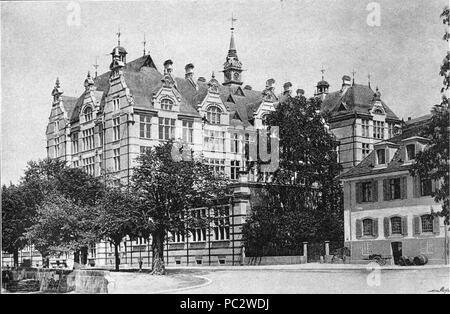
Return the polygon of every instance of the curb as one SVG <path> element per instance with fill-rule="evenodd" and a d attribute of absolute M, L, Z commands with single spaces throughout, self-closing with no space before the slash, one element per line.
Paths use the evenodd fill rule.
<path fill-rule="evenodd" d="M 199 278 L 207 281 L 203 283 L 198 285 L 185 287 L 170 289 L 159 291 L 154 292 L 154 294 L 161 294 L 172 293 L 187 290 L 195 289 L 204 287 L 209 285 L 213 282 L 210 279 L 203 276 L 197 276 L 193 275 L 192 277 Z"/>

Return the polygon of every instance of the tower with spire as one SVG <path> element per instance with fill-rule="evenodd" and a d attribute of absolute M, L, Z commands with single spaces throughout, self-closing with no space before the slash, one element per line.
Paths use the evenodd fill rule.
<path fill-rule="evenodd" d="M 318 82 L 316 88 L 315 96 L 319 96 L 323 98 L 322 99 L 328 94 L 329 88 L 330 86 L 328 82 L 324 80 L 324 76 L 325 70 L 322 65 L 322 67 L 321 71 L 322 75 L 321 81 Z"/>
<path fill-rule="evenodd" d="M 231 29 L 230 27 L 231 33 L 230 44 L 223 71 L 224 75 L 224 80 L 223 85 L 227 86 L 236 85 L 243 85 L 242 76 L 242 64 L 239 60 L 237 53 L 234 36 L 234 22 L 238 19 L 235 19 L 232 14 L 231 21 Z"/>

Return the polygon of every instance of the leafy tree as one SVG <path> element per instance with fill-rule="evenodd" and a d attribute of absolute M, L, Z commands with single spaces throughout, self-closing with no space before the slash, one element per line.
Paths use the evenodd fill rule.
<path fill-rule="evenodd" d="M 275 111 L 266 118 L 267 125 L 279 127 L 279 168 L 271 177 L 271 183 L 265 186 L 259 195 L 261 199 L 256 206 L 252 206 L 252 212 L 243 229 L 246 246 L 254 246 L 259 251 L 264 253 L 282 248 L 288 251 L 297 251 L 301 242 L 305 241 L 312 242 L 343 238 L 343 214 L 342 189 L 337 177 L 341 168 L 337 161 L 336 147 L 338 143 L 330 133 L 324 119 L 320 113 L 320 100 L 313 98 L 307 100 L 303 97 L 292 98 L 288 97 L 278 105 Z"/>
<path fill-rule="evenodd" d="M 450 135 L 449 130 L 449 110 L 448 93 L 450 85 L 450 51 L 448 51 L 441 65 L 440 74 L 443 78 L 443 87 L 441 88 L 442 100 L 440 104 L 434 106 L 431 111 L 432 116 L 421 132 L 421 136 L 428 138 L 429 142 L 425 149 L 417 154 L 415 158 L 415 162 L 410 170 L 411 174 L 441 182 L 440 186 L 431 194 L 436 202 L 442 203 L 442 210 L 437 212 L 436 214 L 445 218 L 445 225 L 450 224 L 449 209 L 449 166 L 450 168 L 449 149 L 450 145 L 449 140 Z M 441 15 L 444 25 L 448 25 L 443 38 L 448 44 L 450 37 L 448 30 L 450 23 L 450 11 L 448 6 L 444 8 Z"/>
<path fill-rule="evenodd" d="M 13 254 L 13 262 L 15 267 L 19 267 L 19 251 L 23 249 L 28 242 L 28 241 L 25 235 L 26 229 L 28 227 L 32 224 L 31 218 L 33 215 L 33 210 L 26 206 L 24 195 L 23 187 L 11 184 L 10 186 L 2 185 L 2 249 L 6 252 Z"/>
<path fill-rule="evenodd" d="M 115 253 L 115 269 L 119 271 L 120 258 L 118 249 L 124 237 L 135 233 L 136 226 L 137 208 L 138 208 L 136 199 L 133 194 L 116 187 L 110 187 L 107 191 L 96 208 L 95 228 L 98 238 L 102 238 L 110 242 L 114 245 Z"/>
<path fill-rule="evenodd" d="M 138 158 L 138 166 L 134 169 L 132 181 L 134 190 L 140 201 L 139 210 L 140 229 L 151 233 L 153 258 L 152 269 L 153 274 L 165 274 L 163 249 L 166 233 L 172 231 L 178 231 L 183 232 L 187 227 L 195 225 L 201 220 L 192 215 L 190 209 L 202 207 L 210 208 L 226 198 L 228 181 L 221 175 L 214 175 L 208 166 L 204 165 L 200 159 L 194 158 L 187 158 L 188 160 L 175 159 L 172 153 L 173 143 L 168 142 L 159 146 L 154 147 L 148 150 Z"/>

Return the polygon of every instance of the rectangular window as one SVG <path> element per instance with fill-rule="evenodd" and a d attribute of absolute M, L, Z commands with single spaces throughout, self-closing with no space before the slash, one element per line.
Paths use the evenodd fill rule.
<path fill-rule="evenodd" d="M 421 221 L 422 233 L 432 233 L 433 231 L 433 216 L 428 214 L 426 215 L 421 216 Z"/>
<path fill-rule="evenodd" d="M 363 159 L 367 157 L 369 155 L 370 151 L 370 144 L 366 143 L 362 143 L 362 155 Z"/>
<path fill-rule="evenodd" d="M 372 182 L 364 182 L 361 184 L 362 192 L 362 202 L 371 202 L 372 200 Z"/>
<path fill-rule="evenodd" d="M 388 123 L 388 138 L 390 138 L 394 136 L 394 123 Z"/>
<path fill-rule="evenodd" d="M 120 166 L 120 148 L 116 149 L 114 149 L 113 152 L 114 171 L 119 171 L 121 169 Z"/>
<path fill-rule="evenodd" d="M 174 138 L 175 134 L 175 119 L 165 118 L 161 118 L 160 116 L 159 121 L 159 139 L 164 140 L 168 140 Z"/>
<path fill-rule="evenodd" d="M 401 198 L 401 182 L 400 178 L 396 178 L 392 179 L 389 179 L 388 184 L 388 188 L 389 198 L 390 200 L 399 199 Z"/>
<path fill-rule="evenodd" d="M 113 119 L 113 140 L 115 141 L 120 139 L 120 117 L 118 117 Z"/>
<path fill-rule="evenodd" d="M 82 135 L 83 149 L 86 150 L 90 150 L 94 148 L 94 128 L 90 128 L 82 131 Z"/>
<path fill-rule="evenodd" d="M 83 170 L 90 175 L 94 175 L 95 173 L 95 157 L 89 157 L 83 159 Z"/>
<path fill-rule="evenodd" d="M 363 119 L 361 120 L 362 126 L 362 136 L 365 137 L 370 137 L 369 128 L 369 120 L 367 119 Z"/>
<path fill-rule="evenodd" d="M 113 101 L 113 111 L 115 111 L 113 112 L 120 111 L 120 98 L 114 98 Z"/>
<path fill-rule="evenodd" d="M 240 161 L 235 160 L 231 160 L 231 179 L 233 180 L 237 180 L 239 177 L 239 173 L 238 173 L 240 169 Z"/>
<path fill-rule="evenodd" d="M 205 133 L 204 141 L 206 150 L 216 152 L 225 152 L 225 132 L 220 131 L 206 130 Z"/>
<path fill-rule="evenodd" d="M 78 168 L 79 166 L 79 160 L 76 160 L 72 162 L 72 164 L 74 168 Z"/>
<path fill-rule="evenodd" d="M 374 223 L 372 219 L 364 219 L 363 222 L 363 235 L 366 236 L 373 236 L 374 234 L 373 229 L 373 225 Z"/>
<path fill-rule="evenodd" d="M 214 234 L 214 239 L 217 240 L 229 240 L 230 238 L 230 210 L 229 206 L 223 206 L 221 207 L 216 207 L 214 210 L 213 228 Z"/>
<path fill-rule="evenodd" d="M 215 173 L 215 174 L 224 173 L 225 173 L 225 160 L 223 159 L 209 158 L 205 161 L 207 161 L 207 165 L 210 167 L 211 171 Z"/>
<path fill-rule="evenodd" d="M 140 137 L 143 138 L 151 138 L 151 116 L 149 115 L 140 115 Z"/>
<path fill-rule="evenodd" d="M 416 159 L 415 158 L 415 146 L 414 144 L 410 144 L 406 146 L 407 155 L 407 159 L 408 161 Z"/>
<path fill-rule="evenodd" d="M 187 142 L 188 143 L 193 143 L 193 121 L 182 120 L 182 135 L 183 141 Z"/>
<path fill-rule="evenodd" d="M 391 220 L 391 234 L 402 234 L 402 221 L 401 217 L 392 217 Z"/>
<path fill-rule="evenodd" d="M 55 140 L 55 158 L 59 157 L 60 153 L 60 145 L 59 147 L 60 142 L 59 137 L 56 137 Z"/>
<path fill-rule="evenodd" d="M 384 137 L 384 122 L 378 121 L 374 121 L 374 128 L 373 137 L 377 139 L 383 139 Z"/>
<path fill-rule="evenodd" d="M 140 146 L 140 154 L 143 154 L 152 147 L 149 146 Z"/>
<path fill-rule="evenodd" d="M 100 173 L 101 174 L 103 167 L 103 156 L 104 155 L 100 154 L 98 156 L 98 166 Z"/>
<path fill-rule="evenodd" d="M 377 152 L 377 156 L 378 164 L 381 165 L 382 165 L 386 163 L 386 150 L 384 149 L 378 149 Z"/>
<path fill-rule="evenodd" d="M 191 229 L 192 241 L 193 242 L 203 242 L 207 240 L 206 233 L 206 227 L 198 227 Z M 200 223 L 202 219 L 206 219 L 206 209 L 194 209 L 196 210 L 192 210 L 191 216 L 195 219 Z"/>
<path fill-rule="evenodd" d="M 363 242 L 362 249 L 362 255 L 371 255 L 372 253 L 372 242 L 366 241 L 368 242 Z"/>
<path fill-rule="evenodd" d="M 231 153 L 240 153 L 239 146 L 239 134 L 235 133 L 232 133 L 231 136 L 231 145 L 230 149 Z"/>
<path fill-rule="evenodd" d="M 421 179 L 420 186 L 421 191 L 420 189 L 421 196 L 430 196 L 432 193 L 432 180 L 430 179 Z"/>

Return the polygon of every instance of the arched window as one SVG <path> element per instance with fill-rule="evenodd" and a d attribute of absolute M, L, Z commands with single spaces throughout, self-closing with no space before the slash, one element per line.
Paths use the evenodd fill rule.
<path fill-rule="evenodd" d="M 173 101 L 169 99 L 166 98 L 161 100 L 161 109 L 166 110 L 172 110 L 173 105 Z"/>
<path fill-rule="evenodd" d="M 86 107 L 83 113 L 85 122 L 90 121 L 93 119 L 93 112 L 91 107 Z"/>
<path fill-rule="evenodd" d="M 421 216 L 421 220 L 422 232 L 433 232 L 433 216 L 429 214 L 427 214 Z"/>
<path fill-rule="evenodd" d="M 269 115 L 266 113 L 267 114 L 263 114 L 261 117 L 262 125 L 264 126 L 268 126 L 267 119 Z"/>
<path fill-rule="evenodd" d="M 363 235 L 366 236 L 372 236 L 373 234 L 373 220 L 371 219 L 364 219 L 363 222 Z"/>
<path fill-rule="evenodd" d="M 222 111 L 219 107 L 215 106 L 209 106 L 207 110 L 207 119 L 209 123 L 214 124 L 220 124 L 220 116 L 222 112 Z"/>
<path fill-rule="evenodd" d="M 392 217 L 391 220 L 391 234 L 402 234 L 402 221 L 401 217 Z"/>

